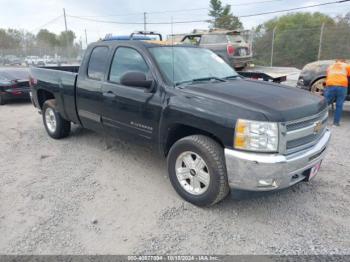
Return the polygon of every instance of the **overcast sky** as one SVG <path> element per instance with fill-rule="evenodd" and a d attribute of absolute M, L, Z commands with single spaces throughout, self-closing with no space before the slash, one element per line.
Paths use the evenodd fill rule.
<path fill-rule="evenodd" d="M 88 42 L 92 42 L 104 36 L 108 33 L 119 34 L 128 34 L 133 31 L 143 29 L 143 25 L 128 25 L 101 23 L 90 21 L 76 19 L 68 16 L 75 16 L 86 17 L 90 19 L 124 22 L 143 22 L 143 12 L 149 12 L 147 19 L 148 22 L 170 22 L 172 16 L 174 21 L 203 20 L 208 19 L 208 10 L 204 9 L 181 12 L 178 10 L 188 9 L 207 8 L 209 0 L 173 0 L 169 1 L 161 0 L 99 0 L 0 0 L 1 11 L 0 20 L 0 27 L 22 29 L 36 33 L 43 27 L 53 32 L 58 33 L 64 30 L 64 21 L 62 17 L 52 20 L 63 13 L 62 9 L 66 8 L 68 29 L 73 30 L 77 36 L 77 40 L 81 39 L 85 45 L 84 29 L 87 29 Z M 233 13 L 238 16 L 256 13 L 310 5 L 332 1 L 334 0 L 303 1 L 301 0 L 279 0 L 267 2 L 269 0 L 222 0 L 224 4 L 231 4 Z M 333 16 L 340 14 L 344 14 L 350 11 L 350 2 L 346 3 L 330 5 L 321 7 L 310 8 L 304 10 L 309 12 L 320 11 Z M 276 14 L 244 18 L 241 19 L 246 30 L 276 16 Z M 173 33 L 181 33 L 188 32 L 195 28 L 207 28 L 207 23 L 193 23 L 191 24 L 175 24 L 173 28 Z M 171 33 L 171 25 L 148 25 L 148 30 L 155 30 L 165 34 Z M 265 2 L 266 3 L 254 4 L 250 4 L 253 2 Z M 175 12 L 160 13 L 165 11 L 173 11 Z"/>

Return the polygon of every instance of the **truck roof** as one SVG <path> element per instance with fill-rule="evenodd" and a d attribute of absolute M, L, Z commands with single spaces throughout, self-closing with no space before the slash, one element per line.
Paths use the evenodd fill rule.
<path fill-rule="evenodd" d="M 169 47 L 173 46 L 176 47 L 181 46 L 185 47 L 198 48 L 197 46 L 184 44 L 180 44 L 172 43 L 172 41 L 149 40 L 109 40 L 107 41 L 99 41 L 92 44 L 93 46 L 102 45 L 106 45 L 114 47 L 114 46 L 121 45 L 125 45 L 143 47 L 147 48 L 154 47 Z"/>

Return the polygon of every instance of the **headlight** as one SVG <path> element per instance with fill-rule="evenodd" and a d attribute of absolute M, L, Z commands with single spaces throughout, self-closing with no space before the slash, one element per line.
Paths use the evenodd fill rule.
<path fill-rule="evenodd" d="M 277 123 L 267 122 L 254 121 L 248 120 L 238 119 L 236 123 L 234 143 L 234 148 L 251 151 L 266 152 L 278 152 L 278 127 Z"/>

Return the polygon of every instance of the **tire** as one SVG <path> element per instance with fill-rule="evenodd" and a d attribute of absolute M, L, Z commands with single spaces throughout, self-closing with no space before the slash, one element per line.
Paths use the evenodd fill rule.
<path fill-rule="evenodd" d="M 311 85 L 311 87 L 310 91 L 315 94 L 322 95 L 323 95 L 324 91 L 324 84 L 326 80 L 326 78 L 322 78 L 317 80 Z"/>
<path fill-rule="evenodd" d="M 217 203 L 225 198 L 229 191 L 225 161 L 223 148 L 211 138 L 201 135 L 192 135 L 179 140 L 172 146 L 168 155 L 168 171 L 170 180 L 175 190 L 182 198 L 191 203 L 198 206 L 209 206 Z"/>
<path fill-rule="evenodd" d="M 68 121 L 62 118 L 62 117 L 56 109 L 56 104 L 55 100 L 51 99 L 53 100 L 48 100 L 44 103 L 42 111 L 43 121 L 46 130 L 49 135 L 50 136 L 55 139 L 59 139 L 67 137 L 69 134 L 71 129 L 71 125 L 70 121 Z"/>
<path fill-rule="evenodd" d="M 0 96 L 0 105 L 5 105 L 6 103 L 5 99 L 1 94 Z"/>

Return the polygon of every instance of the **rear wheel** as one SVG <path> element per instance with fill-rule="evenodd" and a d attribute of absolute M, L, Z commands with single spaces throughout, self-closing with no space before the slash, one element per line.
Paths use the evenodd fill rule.
<path fill-rule="evenodd" d="M 220 201 L 226 196 L 229 191 L 223 149 L 220 145 L 210 138 L 202 135 L 195 135 L 193 136 L 185 137 L 174 144 L 170 150 L 168 157 L 168 170 L 171 183 L 179 195 L 187 201 L 199 206 L 207 206 L 212 205 Z"/>
<path fill-rule="evenodd" d="M 324 87 L 326 80 L 325 78 L 322 78 L 318 80 L 313 83 L 311 87 L 311 92 L 315 94 L 320 95 L 322 96 L 324 93 Z"/>
<path fill-rule="evenodd" d="M 56 105 L 55 100 L 48 100 L 44 103 L 42 112 L 44 125 L 47 132 L 52 138 L 58 139 L 66 137 L 69 135 L 71 127 L 71 123 L 68 121 L 62 118 L 62 117 L 56 109 Z"/>

